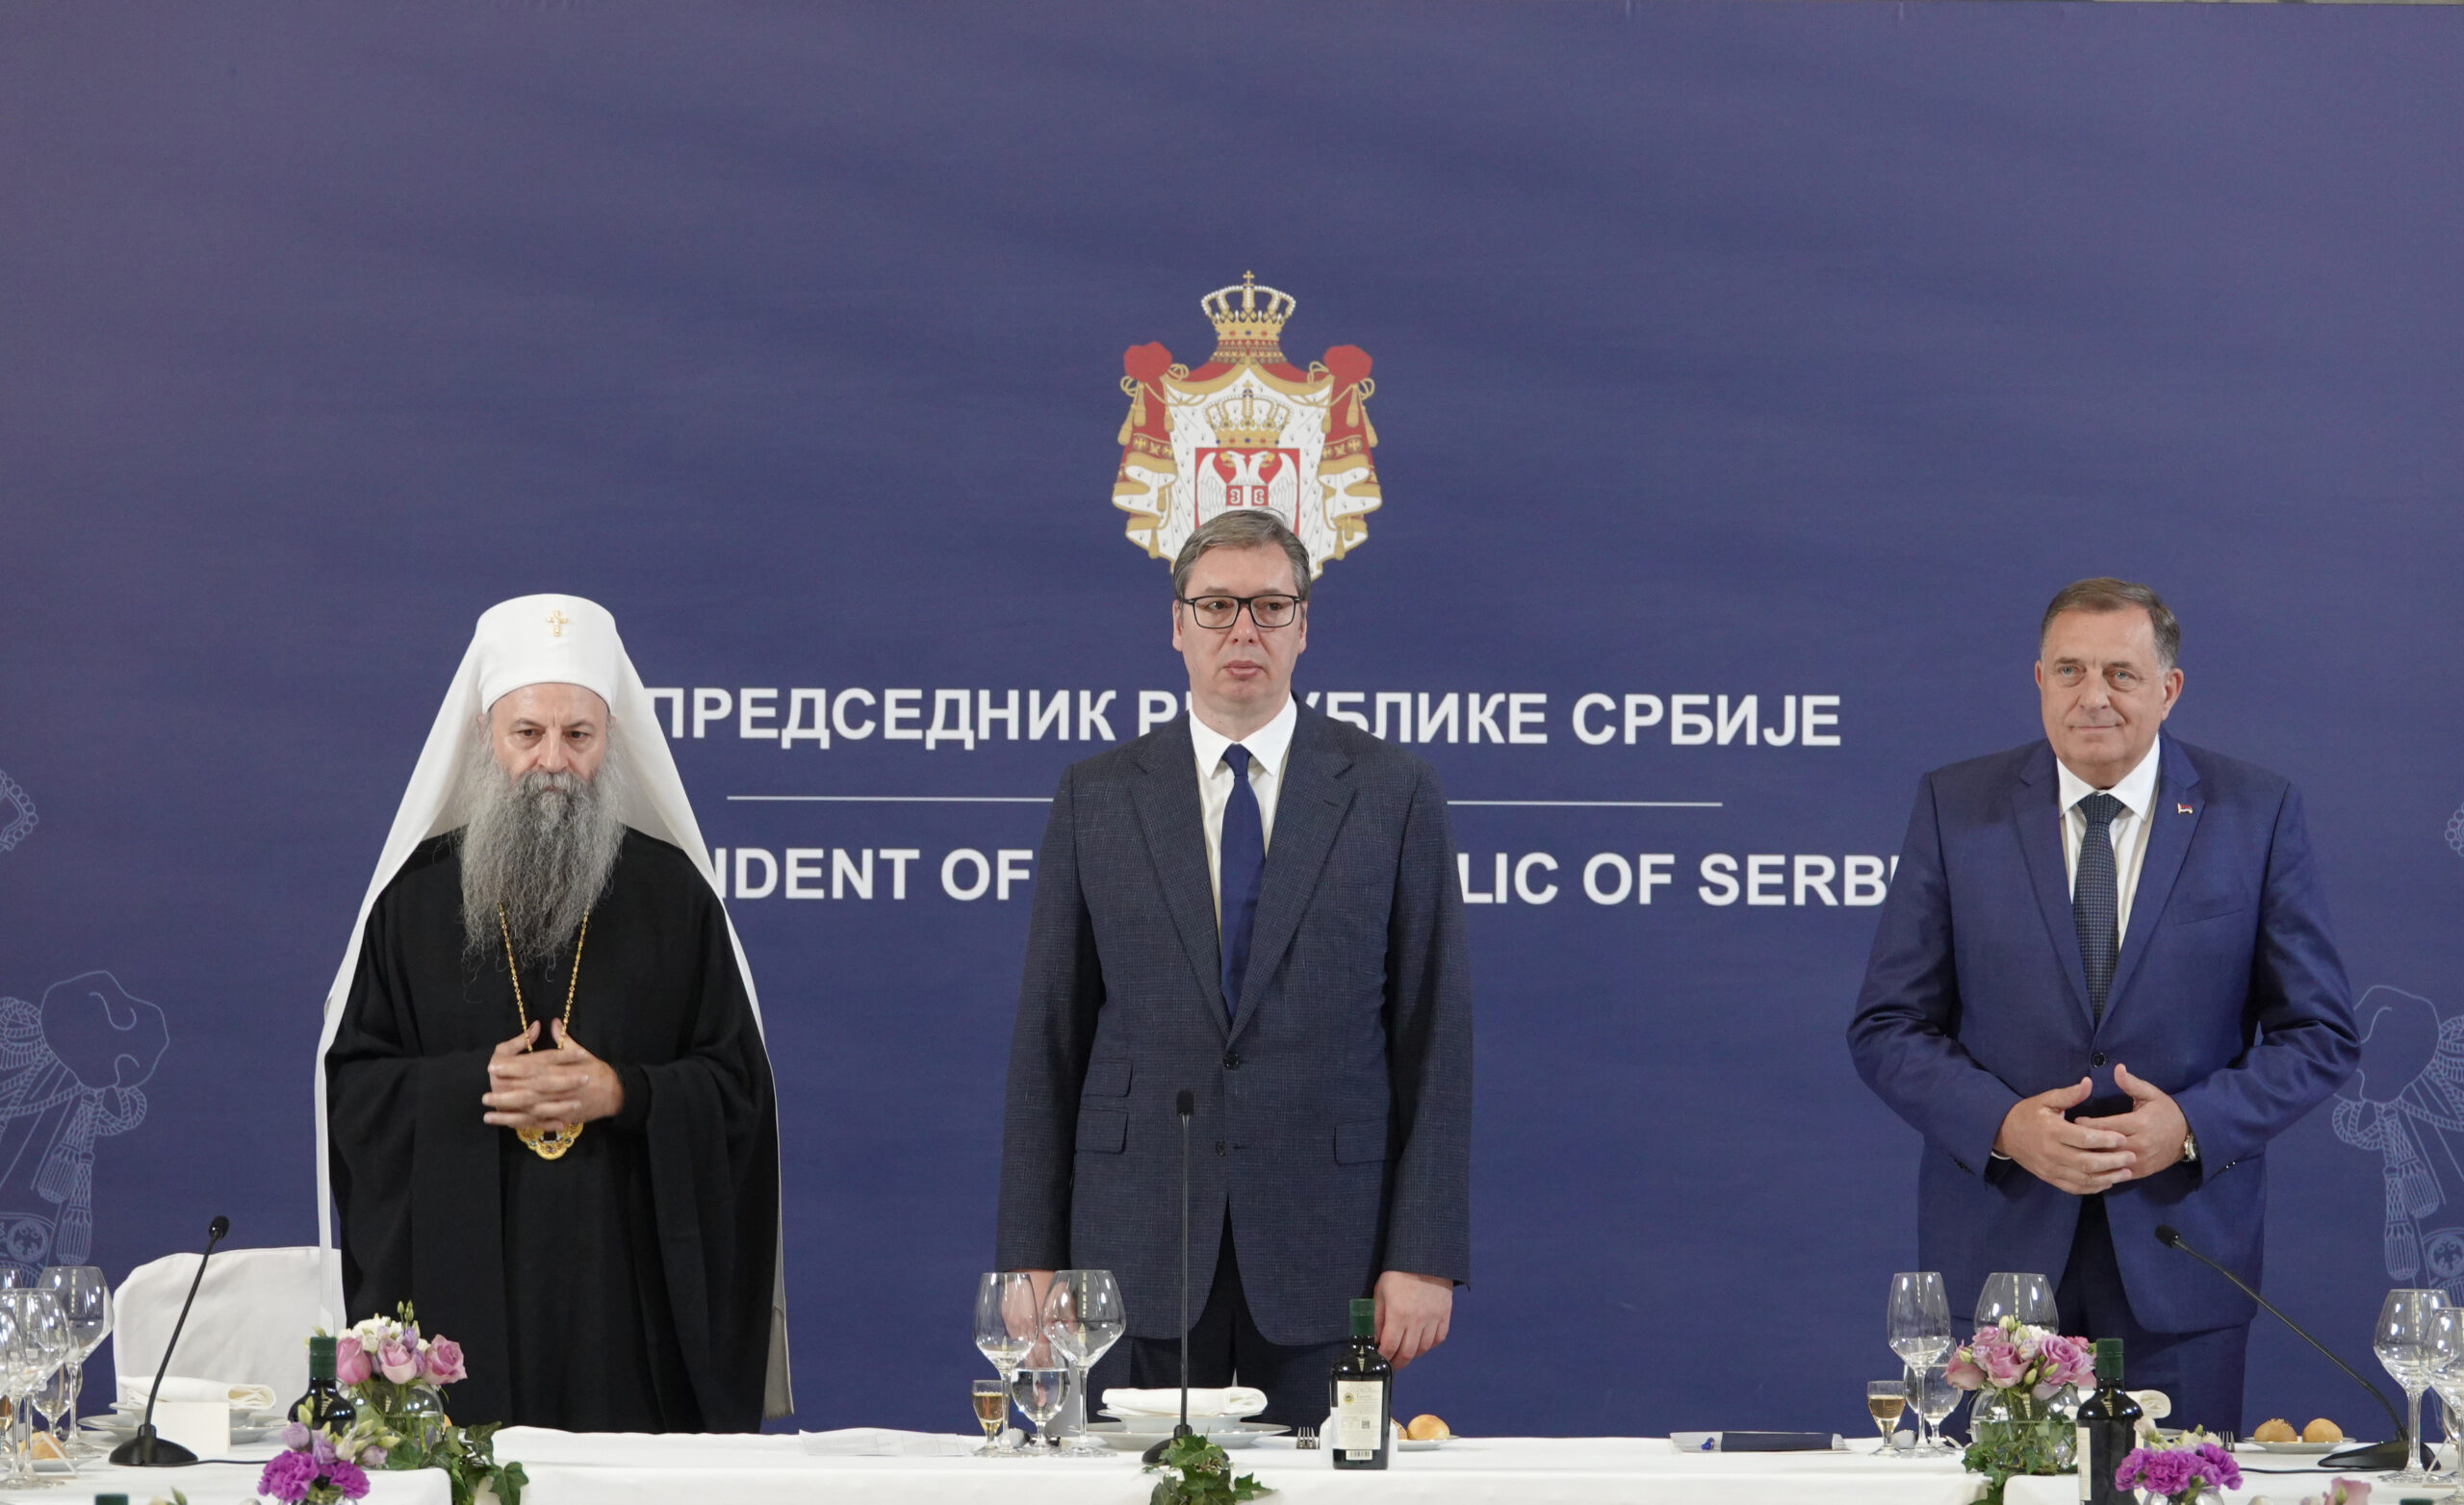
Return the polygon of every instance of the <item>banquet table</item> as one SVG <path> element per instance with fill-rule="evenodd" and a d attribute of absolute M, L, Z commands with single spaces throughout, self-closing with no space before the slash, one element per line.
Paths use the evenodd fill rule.
<path fill-rule="evenodd" d="M 986 1459 L 969 1456 L 977 1439 L 868 1429 L 797 1435 L 670 1437 L 573 1434 L 515 1427 L 498 1435 L 499 1457 L 523 1462 L 531 1483 L 525 1505 L 646 1505 L 682 1500 L 742 1505 L 792 1502 L 975 1502 L 996 1497 L 1006 1505 L 1143 1505 L 1155 1484 L 1130 1453 L 1102 1459 Z M 1276 1505 L 1340 1501 L 1621 1505 L 1970 1505 L 1980 1482 L 1949 1459 L 1877 1459 L 1864 1449 L 1825 1453 L 1727 1455 L 1679 1452 L 1665 1438 L 1507 1439 L 1460 1439 L 1440 1450 L 1399 1453 L 1388 1471 L 1336 1471 L 1325 1454 L 1265 1444 L 1232 1453 L 1237 1467 L 1274 1489 Z M 2323 1489 L 2323 1475 L 2308 1472 L 2270 1479 L 2253 1475 L 2228 1505 L 2246 1505 L 2258 1494 L 2284 1505 Z M 2077 1497 L 2071 1479 L 2014 1480 L 2007 1505 L 2066 1505 Z"/>
<path fill-rule="evenodd" d="M 176 1489 L 192 1505 L 241 1505 L 258 1498 L 254 1489 L 265 1463 L 277 1449 L 274 1443 L 232 1447 L 226 1459 L 177 1467 L 135 1468 L 95 1462 L 81 1465 L 75 1476 L 58 1479 L 51 1487 L 38 1490 L 0 1490 L 0 1501 L 12 1505 L 84 1505 L 100 1493 L 124 1493 L 134 1505 L 156 1499 L 169 1500 Z M 448 1476 L 438 1469 L 373 1472 L 364 1505 L 451 1505 Z"/>

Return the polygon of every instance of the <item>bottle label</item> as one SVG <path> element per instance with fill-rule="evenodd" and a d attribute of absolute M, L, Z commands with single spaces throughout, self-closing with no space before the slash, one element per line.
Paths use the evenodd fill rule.
<path fill-rule="evenodd" d="M 1354 1459 L 1372 1458 L 1384 1441 L 1380 1435 L 1384 1413 L 1384 1385 L 1381 1381 L 1337 1381 L 1333 1445 Z"/>
<path fill-rule="evenodd" d="M 2093 1499 L 2094 1450 L 2092 1444 L 2092 1428 L 2083 1424 L 2077 1427 L 2076 1445 L 2076 1464 L 2078 1498 L 2081 1502 L 2088 1502 Z"/>

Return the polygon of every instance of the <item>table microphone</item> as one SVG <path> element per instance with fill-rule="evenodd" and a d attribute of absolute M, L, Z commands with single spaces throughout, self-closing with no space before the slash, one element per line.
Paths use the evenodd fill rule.
<path fill-rule="evenodd" d="M 108 1462 L 121 1467 L 172 1467 L 193 1465 L 198 1461 L 194 1453 L 180 1444 L 159 1439 L 152 1423 L 155 1405 L 175 1346 L 202 1281 L 206 1265 L 217 1244 L 229 1231 L 229 1218 L 217 1214 L 209 1225 L 209 1237 L 195 1276 L 161 1361 L 141 1425 L 133 1437 L 112 1451 Z"/>
<path fill-rule="evenodd" d="M 2230 1270 L 2190 1245 L 2173 1227 L 2160 1223 L 2154 1231 L 2158 1242 L 2187 1254 L 2217 1270 L 2238 1288 L 2329 1360 L 2371 1393 L 2386 1411 L 2395 1428 L 2395 1437 L 2387 1441 L 2345 1449 L 2322 1459 L 2320 1467 L 2326 1468 L 2393 1469 L 2404 1467 L 2409 1441 L 2403 1418 L 2384 1393 L 2294 1320 L 2278 1310 Z"/>
<path fill-rule="evenodd" d="M 1180 1419 L 1171 1436 L 1149 1446 L 1142 1455 L 1142 1462 L 1149 1467 L 1159 1464 L 1170 1443 L 1192 1433 L 1188 1420 L 1189 1376 L 1189 1341 L 1190 1186 L 1191 1180 L 1190 1131 L 1194 1109 L 1194 1093 L 1185 1087 L 1178 1092 L 1174 1109 L 1180 1122 L 1182 1153 L 1181 1204 L 1180 1359 Z"/>

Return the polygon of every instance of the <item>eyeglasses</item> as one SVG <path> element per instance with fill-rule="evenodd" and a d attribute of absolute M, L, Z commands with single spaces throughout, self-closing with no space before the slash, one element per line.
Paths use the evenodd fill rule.
<path fill-rule="evenodd" d="M 1188 606 L 1198 626 L 1214 630 L 1226 630 L 1232 626 L 1245 606 L 1253 623 L 1259 629 L 1271 629 L 1290 625 L 1297 615 L 1301 602 L 1298 598 L 1285 594 L 1268 594 L 1251 597 L 1210 596 L 1194 599 L 1175 598 L 1181 604 Z"/>

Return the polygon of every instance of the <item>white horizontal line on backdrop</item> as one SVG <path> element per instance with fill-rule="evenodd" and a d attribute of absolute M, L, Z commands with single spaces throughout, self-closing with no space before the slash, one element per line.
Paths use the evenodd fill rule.
<path fill-rule="evenodd" d="M 726 797 L 731 803 L 962 803 L 1050 804 L 1050 797 L 976 796 L 774 795 L 736 795 Z M 1723 802 L 1678 801 L 1489 800 L 1457 800 L 1447 802 L 1453 806 L 1608 808 L 1723 808 Z"/>

